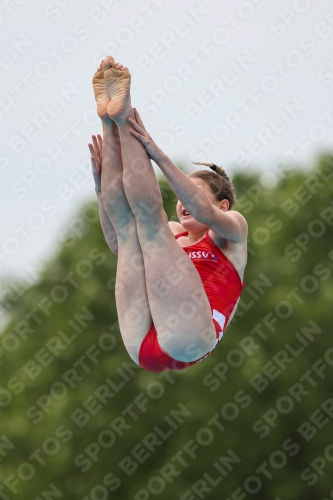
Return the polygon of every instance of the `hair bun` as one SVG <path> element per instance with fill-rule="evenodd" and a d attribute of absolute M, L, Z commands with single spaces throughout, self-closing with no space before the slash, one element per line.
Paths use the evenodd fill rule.
<path fill-rule="evenodd" d="M 219 175 L 228 179 L 229 179 L 224 169 L 223 168 L 218 166 L 213 163 L 197 162 L 192 162 L 193 164 L 200 165 L 204 165 L 209 167 L 215 172 Z"/>

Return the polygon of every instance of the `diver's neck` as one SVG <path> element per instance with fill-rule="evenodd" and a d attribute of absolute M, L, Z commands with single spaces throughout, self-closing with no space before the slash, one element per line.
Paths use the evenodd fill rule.
<path fill-rule="evenodd" d="M 198 232 L 193 233 L 193 232 L 188 231 L 188 236 L 187 234 L 188 239 L 192 242 L 197 242 L 203 238 L 206 233 L 207 233 L 208 229 L 205 229 L 205 230 Z"/>

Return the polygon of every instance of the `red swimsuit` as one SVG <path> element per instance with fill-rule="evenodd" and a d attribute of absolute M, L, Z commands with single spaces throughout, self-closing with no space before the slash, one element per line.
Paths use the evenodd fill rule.
<path fill-rule="evenodd" d="M 241 280 L 237 270 L 213 241 L 207 232 L 203 239 L 194 245 L 182 247 L 192 260 L 200 276 L 212 310 L 212 320 L 216 330 L 216 341 L 214 346 L 206 355 L 192 362 L 186 362 L 178 361 L 169 356 L 160 346 L 158 341 L 157 334 L 154 324 L 152 326 L 147 335 L 142 342 L 139 353 L 139 363 L 141 367 L 149 371 L 156 372 L 161 372 L 167 370 L 177 370 L 186 368 L 200 361 L 210 354 L 222 337 L 228 323 L 231 314 L 241 294 L 244 284 Z M 181 236 L 186 236 L 189 232 L 184 232 L 175 236 L 176 240 Z"/>

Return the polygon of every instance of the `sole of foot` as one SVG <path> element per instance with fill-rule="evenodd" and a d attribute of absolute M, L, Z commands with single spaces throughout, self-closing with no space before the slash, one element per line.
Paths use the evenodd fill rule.
<path fill-rule="evenodd" d="M 108 120 L 109 118 L 107 111 L 108 106 L 110 102 L 110 96 L 104 78 L 103 61 L 101 61 L 100 65 L 96 71 L 93 77 L 92 81 L 95 98 L 97 106 L 97 113 L 99 117 L 103 120 Z M 107 57 L 111 60 L 114 59 L 110 56 Z"/>
<path fill-rule="evenodd" d="M 109 93 L 110 101 L 107 108 L 107 112 L 109 117 L 118 124 L 121 124 L 127 122 L 127 118 L 131 110 L 130 93 L 130 88 L 131 76 L 127 68 L 110 58 L 103 59 L 103 62 L 104 80 Z"/>

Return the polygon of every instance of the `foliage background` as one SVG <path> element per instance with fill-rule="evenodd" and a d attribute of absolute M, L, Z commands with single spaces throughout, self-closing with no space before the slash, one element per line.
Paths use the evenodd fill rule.
<path fill-rule="evenodd" d="M 97 216 L 97 204 L 86 205 L 75 217 L 84 221 L 81 233 L 76 223 L 55 259 L 48 263 L 38 282 L 24 291 L 9 283 L 12 293 L 1 304 L 10 319 L 0 338 L 1 345 L 0 498 L 22 499 L 62 497 L 71 500 L 111 498 L 144 500 L 148 498 L 215 499 L 286 499 L 321 500 L 333 498 L 332 482 L 332 358 L 331 326 L 333 286 L 331 277 L 333 266 L 332 213 L 333 157 L 324 153 L 310 171 L 294 170 L 281 172 L 275 187 L 263 187 L 257 174 L 239 173 L 233 178 L 239 198 L 235 208 L 247 218 L 249 226 L 249 259 L 245 277 L 246 285 L 238 311 L 223 340 L 207 359 L 183 372 L 168 372 L 168 377 L 143 371 L 132 363 L 122 343 L 117 321 L 114 293 L 117 259 L 106 246 Z M 54 357 L 44 344 L 58 335 L 59 329 L 74 340 Z M 119 389 L 104 405 L 91 395 L 108 379 Z M 175 220 L 175 197 L 165 180 L 160 179 L 166 213 Z M 153 450 L 144 444 L 147 435 L 156 431 L 156 427 L 171 435 Z M 280 208 L 289 197 L 298 205 L 298 211 L 291 218 Z M 80 407 L 88 415 L 86 424 L 80 427 L 71 416 Z M 79 378 L 72 387 L 62 378 L 64 373 L 75 367 Z M 270 383 L 259 393 L 253 379 L 260 372 Z M 126 420 L 121 437 L 109 424 L 119 417 Z M 193 459 L 182 447 L 190 440 L 198 446 Z M 220 472 L 213 464 L 223 457 L 238 457 L 237 461 L 225 462 Z M 266 437 L 261 437 L 257 429 L 266 411 Z M 31 329 L 25 338 L 18 326 L 27 318 Z M 128 455 L 137 465 L 127 469 L 118 465 Z M 115 341 L 108 350 L 101 350 L 98 343 L 113 337 Z M 90 359 L 87 353 L 93 345 L 100 350 L 97 361 Z M 47 297 L 53 304 L 44 315 L 36 304 L 44 304 Z M 141 409 L 133 402 L 138 395 L 147 399 L 145 408 Z M 306 420 L 314 435 L 310 437 L 299 430 Z M 297 258 L 285 255 L 288 245 L 298 250 Z M 251 353 L 245 350 L 250 335 L 256 344 Z M 284 359 L 282 351 L 289 357 L 282 370 L 276 359 Z M 69 292 L 66 300 L 61 301 L 64 285 Z M 32 360 L 43 368 L 34 372 Z M 182 461 L 174 457 L 182 450 Z M 82 471 L 83 455 L 86 469 Z M 84 450 L 88 446 L 90 457 Z"/>

